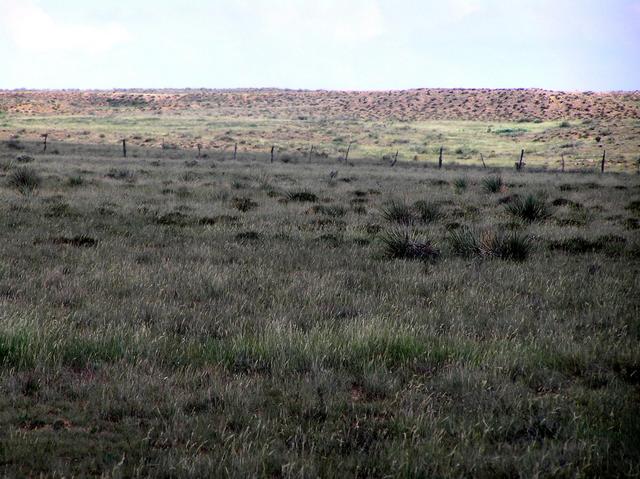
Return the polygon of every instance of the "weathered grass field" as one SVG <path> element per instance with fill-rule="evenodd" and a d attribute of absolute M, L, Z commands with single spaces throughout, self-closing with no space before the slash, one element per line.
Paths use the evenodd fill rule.
<path fill-rule="evenodd" d="M 425 166 L 418 162 L 400 162 L 393 168 L 379 160 L 354 160 L 349 166 L 332 159 L 289 155 L 285 163 L 257 154 L 235 160 L 212 152 L 196 160 L 194 151 L 131 148 L 129 159 L 119 158 L 117 146 L 57 144 L 58 154 L 40 154 L 41 144 L 24 141 L 20 152 L 0 144 L 0 475 L 56 476 L 451 477 L 564 477 L 631 476 L 640 474 L 640 237 L 640 179 L 632 174 L 563 173 Z"/>
<path fill-rule="evenodd" d="M 435 90 L 402 93 L 344 93 L 272 91 L 103 93 L 97 92 L 0 92 L 0 202 L 0 475 L 75 477 L 603 477 L 640 475 L 640 178 L 637 174 L 637 94 L 567 94 L 539 91 L 475 91 Z M 522 147 L 527 151 L 524 172 L 512 168 Z M 129 158 L 121 158 L 119 140 L 127 137 Z M 604 149 L 607 153 L 606 174 L 596 173 Z M 445 148 L 444 169 L 435 168 L 440 146 Z M 42 153 L 42 133 L 50 133 L 47 153 Z M 564 156 L 567 172 L 559 171 Z"/>

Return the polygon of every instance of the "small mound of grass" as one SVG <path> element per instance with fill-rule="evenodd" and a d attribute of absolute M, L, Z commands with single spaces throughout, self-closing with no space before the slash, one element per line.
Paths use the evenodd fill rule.
<path fill-rule="evenodd" d="M 428 260 L 432 260 L 438 257 L 440 253 L 433 245 L 430 241 L 421 239 L 417 237 L 407 229 L 401 228 L 388 231 L 380 236 L 383 246 L 383 253 L 385 257 L 395 259 Z"/>
<path fill-rule="evenodd" d="M 255 231 L 245 231 L 247 232 L 242 232 L 235 235 L 235 240 L 240 242 L 247 241 L 253 241 L 261 239 L 261 234 Z"/>
<path fill-rule="evenodd" d="M 345 215 L 347 211 L 344 207 L 337 205 L 322 205 L 318 204 L 311 207 L 308 211 L 310 213 L 319 214 L 328 216 L 333 217 L 341 217 Z"/>
<path fill-rule="evenodd" d="M 236 197 L 232 199 L 232 203 L 233 207 L 242 212 L 246 212 L 257 207 L 258 207 L 258 203 L 249 198 L 245 197 Z"/>
<path fill-rule="evenodd" d="M 26 196 L 29 195 L 34 194 L 41 185 L 42 181 L 41 177 L 32 169 L 28 168 L 18 168 L 9 175 L 8 181 L 10 186 L 15 188 L 22 194 Z"/>
<path fill-rule="evenodd" d="M 505 187 L 504 183 L 501 176 L 497 175 L 487 177 L 482 180 L 482 187 L 485 192 L 492 193 L 497 193 L 503 191 Z"/>
<path fill-rule="evenodd" d="M 112 168 L 107 172 L 106 176 L 113 179 L 125 181 L 130 182 L 130 183 L 135 182 L 136 178 L 136 174 L 132 171 L 127 169 L 120 169 Z"/>
<path fill-rule="evenodd" d="M 66 184 L 70 187 L 77 187 L 81 186 L 85 184 L 85 181 L 81 176 L 77 175 L 78 176 L 73 176 L 68 178 Z"/>
<path fill-rule="evenodd" d="M 405 225 L 411 225 L 415 220 L 414 214 L 412 209 L 408 204 L 403 201 L 392 199 L 380 208 L 380 215 L 387 221 L 391 223 L 395 223 Z"/>
<path fill-rule="evenodd" d="M 568 206 L 572 208 L 578 209 L 582 208 L 582 204 L 565 198 L 560 197 L 562 198 L 557 198 L 552 201 L 552 206 L 557 206 L 559 207 L 564 206 Z"/>
<path fill-rule="evenodd" d="M 528 195 L 523 198 L 517 198 L 512 202 L 506 205 L 506 209 L 510 214 L 527 222 L 531 222 L 543 220 L 551 215 L 551 213 L 547 204 L 543 199 L 533 195 Z"/>
<path fill-rule="evenodd" d="M 290 201 L 305 202 L 317 202 L 318 200 L 317 195 L 311 192 L 302 190 L 298 191 L 291 191 L 286 194 L 286 199 Z"/>

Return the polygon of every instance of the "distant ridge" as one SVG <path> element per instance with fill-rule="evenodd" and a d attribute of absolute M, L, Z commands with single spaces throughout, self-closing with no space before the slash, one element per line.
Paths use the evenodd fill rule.
<path fill-rule="evenodd" d="M 221 90 L 197 89 L 63 90 L 0 90 L 0 111 L 25 115 L 84 114 L 108 115 L 116 111 L 136 110 L 161 113 L 205 111 L 222 115 L 244 117 L 267 110 L 276 118 L 312 118 L 370 120 L 490 120 L 521 121 L 575 119 L 613 119 L 640 118 L 640 92 L 566 92 L 535 89 L 448 89 L 439 88 L 396 91 L 340 91 L 272 89 L 229 89 Z"/>

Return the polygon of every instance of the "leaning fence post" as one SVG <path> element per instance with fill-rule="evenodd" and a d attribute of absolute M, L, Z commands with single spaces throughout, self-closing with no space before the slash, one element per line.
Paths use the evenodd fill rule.
<path fill-rule="evenodd" d="M 482 153 L 480 153 L 481 160 L 482 162 L 483 168 L 486 168 L 486 166 L 484 158 Z"/>
<path fill-rule="evenodd" d="M 393 167 L 394 167 L 398 160 L 399 150 L 397 150 L 394 158 L 390 166 Z"/>
<path fill-rule="evenodd" d="M 311 146 L 308 153 L 308 158 L 309 162 L 311 160 L 314 148 L 314 147 L 312 144 Z"/>
<path fill-rule="evenodd" d="M 601 173 L 604 173 L 605 169 L 606 154 L 606 150 L 603 150 L 603 154 L 601 164 Z"/>
<path fill-rule="evenodd" d="M 347 163 L 350 150 L 353 142 L 350 142 L 347 149 L 345 156 L 344 162 Z"/>
<path fill-rule="evenodd" d="M 123 157 L 126 158 L 127 156 L 126 143 L 126 139 L 122 139 L 122 141 Z"/>
<path fill-rule="evenodd" d="M 46 152 L 47 146 L 48 133 L 44 133 L 46 134 L 42 134 L 43 139 L 44 137 L 43 146 L 43 153 Z"/>
<path fill-rule="evenodd" d="M 443 158 L 443 148 L 441 145 L 439 152 L 438 168 L 442 168 Z"/>

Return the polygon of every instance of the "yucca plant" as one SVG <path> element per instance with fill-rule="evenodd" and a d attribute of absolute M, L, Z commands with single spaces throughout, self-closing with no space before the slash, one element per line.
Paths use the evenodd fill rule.
<path fill-rule="evenodd" d="M 381 216 L 388 222 L 406 225 L 412 224 L 415 220 L 414 214 L 411 207 L 403 201 L 392 199 L 380 208 Z"/>
<path fill-rule="evenodd" d="M 380 236 L 383 246 L 383 255 L 388 258 L 401 259 L 431 260 L 439 257 L 439 252 L 430 241 L 419 238 L 405 228 L 397 228 L 386 232 Z"/>
<path fill-rule="evenodd" d="M 18 168 L 10 174 L 8 179 L 9 185 L 17 189 L 22 195 L 30 195 L 35 193 L 42 183 L 40 176 L 32 169 L 28 168 Z"/>
<path fill-rule="evenodd" d="M 480 247 L 478 235 L 473 229 L 467 226 L 464 226 L 450 231 L 447 240 L 453 253 L 458 256 L 467 257 L 471 257 L 480 255 Z"/>
<path fill-rule="evenodd" d="M 441 213 L 439 204 L 431 202 L 424 200 L 418 200 L 413 206 L 420 220 L 426 223 L 437 221 L 442 215 Z"/>
<path fill-rule="evenodd" d="M 454 180 L 453 185 L 457 192 L 461 192 L 467 189 L 468 185 L 468 181 L 467 178 L 461 177 Z"/>
<path fill-rule="evenodd" d="M 482 186 L 485 191 L 489 193 L 496 193 L 501 192 L 504 188 L 504 183 L 500 175 L 496 175 L 487 177 L 482 180 Z"/>
<path fill-rule="evenodd" d="M 507 260 L 522 261 L 526 259 L 530 252 L 532 245 L 530 237 L 514 231 L 508 232 L 498 232 L 492 229 L 483 229 L 479 230 L 468 227 L 464 227 L 449 233 L 448 241 L 454 254 L 460 256 L 470 258 L 474 257 L 485 258 L 489 258 L 493 257 Z"/>
<path fill-rule="evenodd" d="M 530 194 L 523 198 L 519 197 L 512 202 L 506 205 L 506 209 L 510 214 L 527 222 L 532 222 L 542 220 L 550 216 L 550 211 L 548 206 L 544 199 L 538 197 Z"/>

